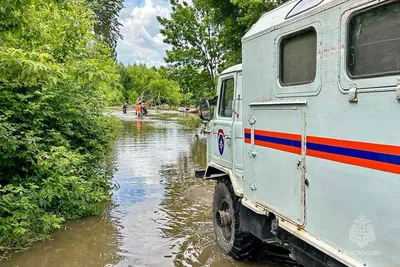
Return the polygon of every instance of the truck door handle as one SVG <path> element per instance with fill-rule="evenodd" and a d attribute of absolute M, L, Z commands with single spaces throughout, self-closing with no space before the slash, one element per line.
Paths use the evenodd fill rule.
<path fill-rule="evenodd" d="M 233 139 L 229 136 L 226 136 L 224 137 L 228 140 L 229 140 Z"/>

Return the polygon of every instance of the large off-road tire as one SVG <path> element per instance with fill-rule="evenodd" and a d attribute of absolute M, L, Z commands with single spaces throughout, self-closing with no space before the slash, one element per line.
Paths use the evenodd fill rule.
<path fill-rule="evenodd" d="M 237 197 L 234 192 L 231 184 L 228 179 L 223 179 L 218 182 L 215 188 L 213 206 L 213 224 L 217 242 L 224 252 L 237 260 L 245 260 L 250 258 L 255 255 L 255 254 L 258 249 L 260 241 L 250 233 L 240 231 L 240 214 L 241 198 Z"/>

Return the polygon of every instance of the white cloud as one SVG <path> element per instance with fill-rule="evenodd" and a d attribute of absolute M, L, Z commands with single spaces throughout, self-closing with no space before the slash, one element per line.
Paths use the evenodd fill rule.
<path fill-rule="evenodd" d="M 171 11 L 170 5 L 168 0 L 144 0 L 144 2 L 139 0 L 140 1 L 134 3 L 126 1 L 126 8 L 120 12 L 120 21 L 123 25 L 121 29 L 121 33 L 124 37 L 124 39 L 119 41 L 117 46 L 118 60 L 125 64 L 131 64 L 135 62 L 143 62 L 150 66 L 159 66 L 164 63 L 165 51 L 169 46 L 163 43 L 163 36 L 158 32 L 161 26 L 157 20 L 156 16 L 168 17 Z"/>

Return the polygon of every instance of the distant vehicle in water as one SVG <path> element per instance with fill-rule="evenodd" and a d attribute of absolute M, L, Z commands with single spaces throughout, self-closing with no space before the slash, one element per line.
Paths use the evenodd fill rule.
<path fill-rule="evenodd" d="M 188 113 L 199 113 L 199 109 L 195 108 L 183 107 L 179 107 L 178 110 L 179 112 Z"/>
<path fill-rule="evenodd" d="M 197 109 L 193 108 L 195 109 L 190 109 L 185 112 L 187 113 L 198 114 L 199 113 L 199 109 Z"/>
<path fill-rule="evenodd" d="M 191 109 L 188 107 L 179 107 L 178 110 L 180 112 L 184 112 L 184 113 L 189 111 Z"/>
<path fill-rule="evenodd" d="M 349 1 L 337 0 L 301 1 L 297 0 L 288 2 L 263 16 L 243 38 L 243 64 L 229 68 L 220 75 L 217 89 L 218 99 L 212 121 L 209 100 L 203 99 L 200 106 L 200 116 L 207 121 L 207 167 L 203 178 L 216 180 L 213 209 L 213 223 L 217 242 L 226 253 L 236 259 L 244 259 L 250 257 L 261 241 L 278 242 L 288 249 L 293 259 L 305 266 L 371 266 L 375 267 L 400 266 L 400 139 L 398 123 L 400 119 L 400 1 Z"/>

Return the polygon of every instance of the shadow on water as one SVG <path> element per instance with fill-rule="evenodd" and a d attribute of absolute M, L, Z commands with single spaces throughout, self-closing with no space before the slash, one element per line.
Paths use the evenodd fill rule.
<path fill-rule="evenodd" d="M 83 219 L 67 223 L 62 230 L 55 232 L 51 241 L 38 243 L 26 251 L 14 253 L 9 261 L 0 263 L 0 267 L 7 266 L 134 266 L 216 266 L 220 267 L 231 266 L 287 266 L 281 262 L 265 260 L 265 256 L 253 262 L 236 262 L 223 254 L 216 244 L 211 219 L 211 213 L 214 182 L 194 179 L 194 170 L 204 168 L 206 164 L 206 142 L 197 135 L 195 130 L 189 131 L 177 122 L 181 115 L 173 114 L 150 116 L 142 120 L 135 120 L 133 112 L 122 115 L 118 114 L 123 122 L 123 127 L 117 143 L 114 156 L 117 166 L 114 175 L 114 182 L 119 183 L 119 190 L 114 191 L 110 207 L 102 216 Z"/>

